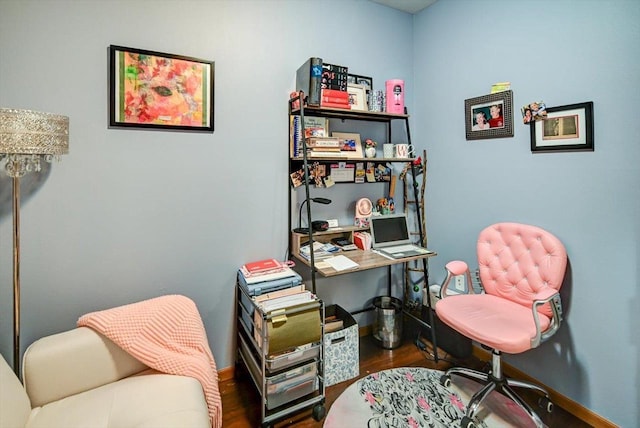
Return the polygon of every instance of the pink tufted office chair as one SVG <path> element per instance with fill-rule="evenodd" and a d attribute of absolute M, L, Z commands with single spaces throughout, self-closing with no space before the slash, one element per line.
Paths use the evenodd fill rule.
<path fill-rule="evenodd" d="M 437 316 L 445 323 L 457 331 L 486 347 L 492 349 L 492 369 L 488 374 L 465 368 L 451 368 L 441 377 L 441 383 L 447 387 L 451 382 L 451 375 L 456 374 L 484 382 L 485 386 L 473 395 L 461 424 L 461 428 L 472 428 L 476 426 L 475 418 L 482 400 L 494 390 L 498 390 L 511 399 L 526 411 L 539 428 L 544 426 L 540 418 L 527 403 L 513 391 L 512 386 L 534 389 L 543 395 L 538 403 L 550 413 L 553 408 L 548 393 L 537 385 L 528 382 L 504 378 L 501 371 L 501 353 L 518 354 L 539 346 L 560 328 L 562 313 L 559 291 L 564 278 L 567 261 L 566 251 L 563 245 L 555 236 L 538 227 L 515 223 L 497 223 L 486 228 L 480 233 L 477 244 L 480 282 L 483 290 L 477 294 L 471 286 L 471 276 L 466 263 L 461 261 L 451 261 L 446 266 L 447 274 L 441 292 L 443 298 L 435 305 Z M 466 274 L 468 294 L 447 295 L 447 287 L 454 276 Z"/>

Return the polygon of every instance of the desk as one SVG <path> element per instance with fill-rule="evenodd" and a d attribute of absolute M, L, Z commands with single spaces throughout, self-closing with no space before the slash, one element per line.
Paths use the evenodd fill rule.
<path fill-rule="evenodd" d="M 381 255 L 371 250 L 367 251 L 358 249 L 349 251 L 342 251 L 335 254 L 347 257 L 359 265 L 357 268 L 341 271 L 337 271 L 331 267 L 318 267 L 317 264 L 323 260 L 315 260 L 315 269 L 322 277 L 329 277 L 400 264 L 411 261 L 430 258 L 437 255 L 436 251 L 420 255 L 397 259 L 392 259 Z M 353 242 L 353 232 L 369 230 L 366 228 L 361 228 L 353 226 L 347 226 L 313 233 L 314 241 L 326 243 L 331 241 L 334 238 L 343 237 L 348 239 Z M 299 254 L 300 247 L 308 241 L 308 235 L 292 232 L 292 256 L 307 266 L 311 266 L 310 262 Z"/>
<path fill-rule="evenodd" d="M 323 277 L 330 277 L 384 267 L 388 267 L 416 260 L 422 260 L 425 272 L 424 286 L 428 288 L 426 269 L 428 258 L 436 256 L 437 252 L 430 252 L 425 254 L 398 259 L 392 259 L 381 255 L 371 250 L 367 251 L 355 250 L 339 252 L 335 255 L 344 255 L 359 265 L 357 268 L 339 271 L 329 266 L 316 266 L 322 260 L 316 260 L 313 269 Z M 336 238 L 345 238 L 353 242 L 353 233 L 357 231 L 365 231 L 369 229 L 352 226 L 347 226 L 330 229 L 326 231 L 313 233 L 314 241 L 327 243 Z M 436 332 L 433 311 L 428 311 L 427 321 L 413 311 L 405 307 L 402 312 L 421 325 L 428 329 L 434 348 L 437 349 Z M 292 256 L 307 266 L 311 267 L 311 263 L 300 255 L 300 247 L 309 241 L 308 234 L 292 232 L 291 241 Z M 389 279 L 388 295 L 392 296 L 391 283 Z M 438 363 L 438 356 L 436 351 L 434 358 Z M 353 314 L 363 311 L 357 311 Z"/>

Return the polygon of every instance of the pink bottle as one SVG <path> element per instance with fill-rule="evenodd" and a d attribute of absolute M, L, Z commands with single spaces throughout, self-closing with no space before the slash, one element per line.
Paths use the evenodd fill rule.
<path fill-rule="evenodd" d="M 391 113 L 404 114 L 404 81 L 399 79 L 386 80 L 386 112 Z"/>

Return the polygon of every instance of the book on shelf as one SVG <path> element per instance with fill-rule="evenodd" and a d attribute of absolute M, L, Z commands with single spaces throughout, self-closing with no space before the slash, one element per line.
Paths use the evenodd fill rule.
<path fill-rule="evenodd" d="M 345 99 L 334 97 L 329 97 L 323 96 L 321 100 L 321 107 L 325 105 L 326 103 L 341 104 L 349 104 L 348 99 L 349 98 Z"/>
<path fill-rule="evenodd" d="M 296 90 L 298 91 L 302 90 L 305 94 L 307 99 L 307 104 L 311 106 L 319 106 L 320 104 L 323 67 L 323 62 L 322 58 L 316 57 L 310 57 L 303 65 L 299 67 L 296 73 Z"/>
<path fill-rule="evenodd" d="M 335 147 L 327 147 L 321 146 L 319 147 L 311 147 L 308 149 L 312 152 L 323 152 L 321 151 L 328 152 L 337 153 L 341 152 L 341 148 L 339 146 Z"/>
<path fill-rule="evenodd" d="M 302 137 L 308 138 L 315 137 L 329 137 L 329 122 L 328 118 L 317 117 L 313 116 L 305 116 L 304 121 L 304 132 L 301 124 L 302 118 L 298 115 L 290 115 L 290 157 L 301 157 L 302 155 L 303 146 Z"/>
<path fill-rule="evenodd" d="M 325 88 L 324 87 L 321 91 L 321 96 L 323 97 L 336 98 L 343 100 L 348 100 L 349 99 L 349 95 L 347 91 L 345 90 L 340 90 Z"/>
<path fill-rule="evenodd" d="M 327 108 L 340 109 L 345 109 L 349 110 L 351 109 L 351 105 L 347 103 L 348 104 L 329 102 L 325 102 L 321 103 L 321 107 Z"/>
<path fill-rule="evenodd" d="M 328 118 L 319 117 L 311 116 L 304 116 L 304 132 L 305 138 L 316 137 L 329 137 L 329 122 Z"/>
<path fill-rule="evenodd" d="M 346 91 L 348 83 L 348 67 L 332 64 L 326 63 L 322 63 L 322 71 L 321 88 L 336 89 L 334 90 Z"/>
<path fill-rule="evenodd" d="M 340 149 L 341 145 L 340 139 L 337 137 L 331 137 L 327 136 L 325 137 L 311 137 L 307 139 L 307 147 L 314 148 L 335 148 Z"/>
<path fill-rule="evenodd" d="M 349 104 L 349 96 L 347 91 L 343 91 L 325 88 L 323 88 L 321 92 L 321 107 L 326 105 L 327 103 L 342 104 Z"/>
<path fill-rule="evenodd" d="M 316 157 L 339 158 L 349 158 L 350 156 L 348 152 L 339 151 L 321 150 L 309 150 L 307 154 L 310 157 Z"/>
<path fill-rule="evenodd" d="M 299 155 L 302 136 L 302 130 L 300 122 L 300 116 L 290 115 L 290 133 L 289 131 L 290 138 L 290 157 L 296 157 Z"/>

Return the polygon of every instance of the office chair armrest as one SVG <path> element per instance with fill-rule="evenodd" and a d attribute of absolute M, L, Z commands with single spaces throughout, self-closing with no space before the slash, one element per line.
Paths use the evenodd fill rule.
<path fill-rule="evenodd" d="M 556 333 L 560 326 L 562 319 L 562 307 L 559 292 L 550 287 L 539 291 L 536 295 L 532 307 L 533 316 L 536 329 L 536 334 L 531 340 L 531 347 L 533 348 L 538 346 Z M 539 307 L 548 303 L 552 312 L 550 326 L 543 332 L 541 329 L 539 319 Z"/>
<path fill-rule="evenodd" d="M 445 269 L 447 273 L 446 277 L 441 286 L 440 291 L 440 298 L 447 297 L 448 288 L 452 278 L 456 276 L 462 275 L 466 275 L 467 294 L 473 294 L 474 292 L 471 279 L 471 275 L 467 264 L 463 261 L 455 260 L 456 261 L 451 261 L 445 265 Z"/>

